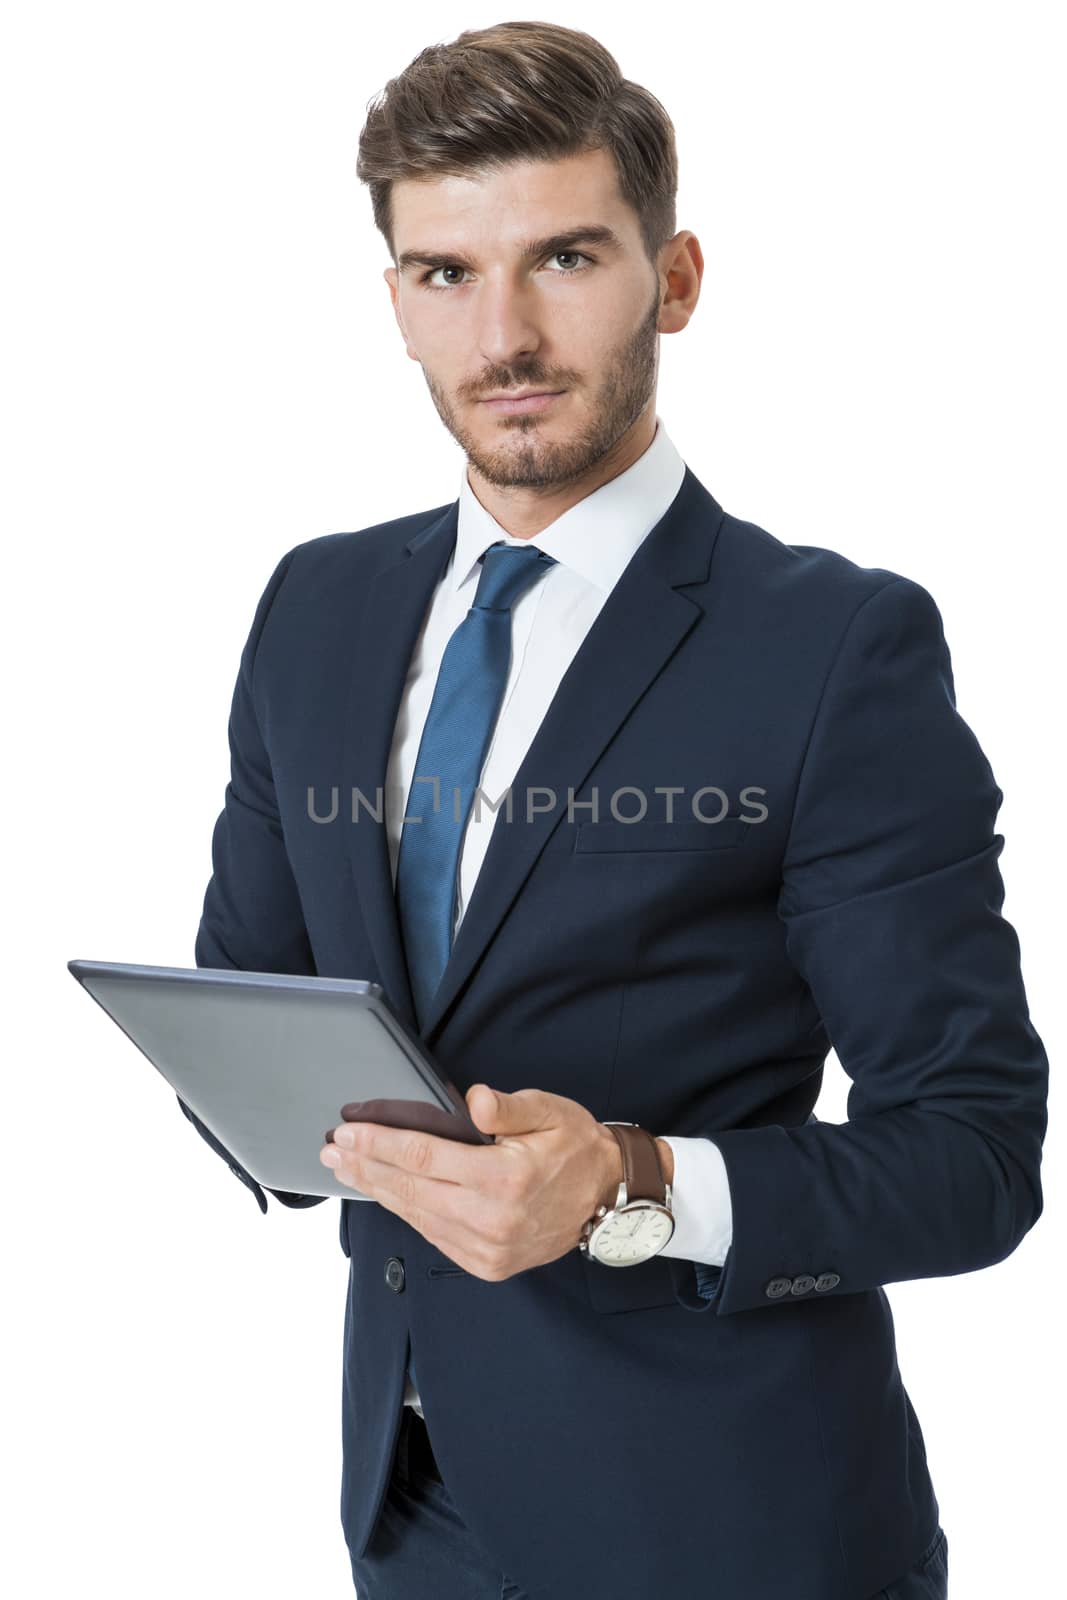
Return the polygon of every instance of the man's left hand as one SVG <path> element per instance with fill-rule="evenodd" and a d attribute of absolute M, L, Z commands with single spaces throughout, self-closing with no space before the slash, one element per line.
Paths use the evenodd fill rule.
<path fill-rule="evenodd" d="M 621 1154 L 614 1135 L 583 1106 L 567 1098 L 532 1088 L 505 1093 L 477 1083 L 465 1095 L 471 1119 L 481 1131 L 495 1135 L 493 1145 L 471 1145 L 417 1131 L 363 1122 L 343 1122 L 334 1131 L 334 1143 L 325 1143 L 319 1156 L 341 1182 L 356 1188 L 402 1218 L 464 1270 L 487 1281 L 502 1281 L 517 1273 L 552 1261 L 577 1247 L 583 1226 L 601 1203 L 613 1203 L 622 1172 Z"/>

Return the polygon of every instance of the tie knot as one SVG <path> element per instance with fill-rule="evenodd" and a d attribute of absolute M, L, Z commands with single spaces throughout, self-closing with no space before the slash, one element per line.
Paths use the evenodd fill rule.
<path fill-rule="evenodd" d="M 491 610 L 509 610 L 524 591 L 556 563 L 555 559 L 535 546 L 523 547 L 497 542 L 487 549 L 482 559 L 482 570 L 473 604 L 475 608 Z"/>

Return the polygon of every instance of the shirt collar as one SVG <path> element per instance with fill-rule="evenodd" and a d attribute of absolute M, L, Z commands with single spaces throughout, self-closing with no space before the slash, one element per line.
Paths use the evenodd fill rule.
<path fill-rule="evenodd" d="M 522 541 L 511 536 L 482 505 L 469 484 L 466 463 L 463 468 L 459 498 L 457 535 L 450 580 L 454 591 L 478 575 L 477 565 L 488 546 L 499 541 L 514 545 L 538 547 L 603 591 L 610 592 L 646 536 L 664 515 L 681 487 L 686 467 L 657 414 L 654 440 L 631 466 L 572 506 L 538 534 Z"/>

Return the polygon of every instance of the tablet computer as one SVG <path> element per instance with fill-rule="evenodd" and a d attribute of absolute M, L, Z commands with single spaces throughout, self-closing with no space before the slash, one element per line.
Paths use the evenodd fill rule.
<path fill-rule="evenodd" d="M 180 1098 L 262 1187 L 300 1194 L 357 1199 L 370 1198 L 338 1180 L 317 1156 L 331 1130 L 343 1120 L 370 1120 L 479 1144 L 495 1142 L 473 1124 L 461 1092 L 444 1076 L 422 1044 L 392 1010 L 380 985 L 367 981 L 202 968 L 190 969 L 71 959 L 67 968 L 167 1081 Z"/>

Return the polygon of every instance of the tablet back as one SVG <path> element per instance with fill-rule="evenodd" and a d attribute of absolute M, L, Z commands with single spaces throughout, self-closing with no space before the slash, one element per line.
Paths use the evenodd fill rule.
<path fill-rule="evenodd" d="M 311 1195 L 367 1198 L 338 1180 L 317 1158 L 327 1130 L 342 1122 L 342 1106 L 352 1101 L 398 1101 L 409 1114 L 455 1125 L 464 1099 L 437 1072 L 431 1057 L 391 1010 L 378 984 L 366 981 L 71 960 L 67 968 L 153 1064 L 179 1096 L 263 1187 Z"/>

